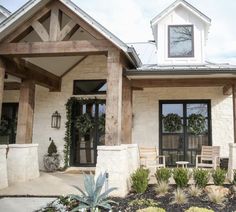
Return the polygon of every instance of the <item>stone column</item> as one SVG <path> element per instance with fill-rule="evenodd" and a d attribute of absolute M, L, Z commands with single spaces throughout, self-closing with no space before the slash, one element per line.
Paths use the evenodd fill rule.
<path fill-rule="evenodd" d="M 35 83 L 31 80 L 23 80 L 21 84 L 20 93 L 19 108 L 18 113 L 17 130 L 16 139 L 16 143 L 19 144 L 32 143 L 33 123 L 34 113 L 35 93 Z"/>
<path fill-rule="evenodd" d="M 234 143 L 230 143 L 229 146 L 229 157 L 228 172 L 228 177 L 231 181 L 233 178 L 233 174 L 235 169 L 236 171 L 236 144 Z"/>
<path fill-rule="evenodd" d="M 4 62 L 2 58 L 0 58 L 0 120 L 1 120 L 2 104 L 3 98 L 4 86 L 5 70 L 5 66 Z"/>
<path fill-rule="evenodd" d="M 8 183 L 7 170 L 7 164 L 6 155 L 7 149 L 7 145 L 0 145 L 0 189 L 2 189 L 8 187 Z"/>
<path fill-rule="evenodd" d="M 25 181 L 39 177 L 39 173 L 38 152 L 38 144 L 10 144 L 9 146 L 9 150 L 7 160 L 7 167 L 9 184 L 10 184 L 18 182 L 25 182 Z"/>

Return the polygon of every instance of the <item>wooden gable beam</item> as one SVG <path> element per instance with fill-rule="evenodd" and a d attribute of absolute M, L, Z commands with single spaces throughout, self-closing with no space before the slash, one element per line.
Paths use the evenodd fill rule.
<path fill-rule="evenodd" d="M 71 41 L 49 42 L 44 42 L 22 43 L 1 43 L 0 46 L 0 55 L 7 56 L 31 57 L 56 56 L 60 56 L 81 55 L 97 55 L 105 54 L 107 53 L 109 48 L 112 48 L 111 44 L 110 44 L 105 40 L 84 40 L 82 41 Z"/>
<path fill-rule="evenodd" d="M 79 29 L 79 25 L 77 24 L 72 20 L 68 22 L 63 28 L 60 32 L 59 35 L 58 40 L 60 41 L 69 40 L 75 32 Z"/>
<path fill-rule="evenodd" d="M 56 41 L 58 40 L 58 36 L 60 31 L 60 26 L 59 13 L 60 13 L 58 8 L 57 7 L 53 7 L 51 11 L 50 24 L 50 41 Z"/>
<path fill-rule="evenodd" d="M 60 91 L 61 83 L 61 78 L 39 67 L 24 60 L 15 59 L 13 60 L 6 58 L 4 58 L 4 59 L 6 66 L 6 73 L 24 79 L 29 79 L 35 81 L 35 83 L 48 88 L 52 91 Z"/>
<path fill-rule="evenodd" d="M 47 31 L 43 25 L 38 21 L 35 21 L 32 25 L 33 28 L 37 34 L 38 34 L 42 41 L 49 41 L 49 35 Z"/>

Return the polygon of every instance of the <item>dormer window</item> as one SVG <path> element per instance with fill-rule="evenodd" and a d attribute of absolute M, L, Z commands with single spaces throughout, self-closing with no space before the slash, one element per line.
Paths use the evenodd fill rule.
<path fill-rule="evenodd" d="M 169 25 L 168 28 L 168 56 L 173 58 L 174 57 L 194 57 L 194 50 L 193 31 L 193 25 Z"/>

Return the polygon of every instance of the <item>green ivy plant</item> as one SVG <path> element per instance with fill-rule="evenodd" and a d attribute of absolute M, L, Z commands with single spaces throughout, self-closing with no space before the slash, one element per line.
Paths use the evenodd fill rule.
<path fill-rule="evenodd" d="M 163 117 L 163 123 L 165 131 L 170 132 L 175 132 L 181 130 L 182 124 L 181 117 L 177 114 L 171 113 Z"/>
<path fill-rule="evenodd" d="M 206 130 L 205 125 L 205 117 L 201 114 L 191 114 L 188 118 L 188 129 L 191 134 L 195 135 L 199 135 L 201 134 Z"/>
<path fill-rule="evenodd" d="M 98 119 L 98 129 L 100 133 L 105 133 L 105 114 L 102 114 Z"/>

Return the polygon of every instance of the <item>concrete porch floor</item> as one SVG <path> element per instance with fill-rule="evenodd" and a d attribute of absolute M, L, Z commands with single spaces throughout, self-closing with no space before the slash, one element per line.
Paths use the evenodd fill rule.
<path fill-rule="evenodd" d="M 56 196 L 72 194 L 77 194 L 80 192 L 75 188 L 72 186 L 77 186 L 83 189 L 83 175 L 81 174 L 73 174 L 62 172 L 49 173 L 41 172 L 40 177 L 26 182 L 13 184 L 8 187 L 4 189 L 0 190 L 0 196 L 28 196 L 26 195 L 33 196 Z"/>

